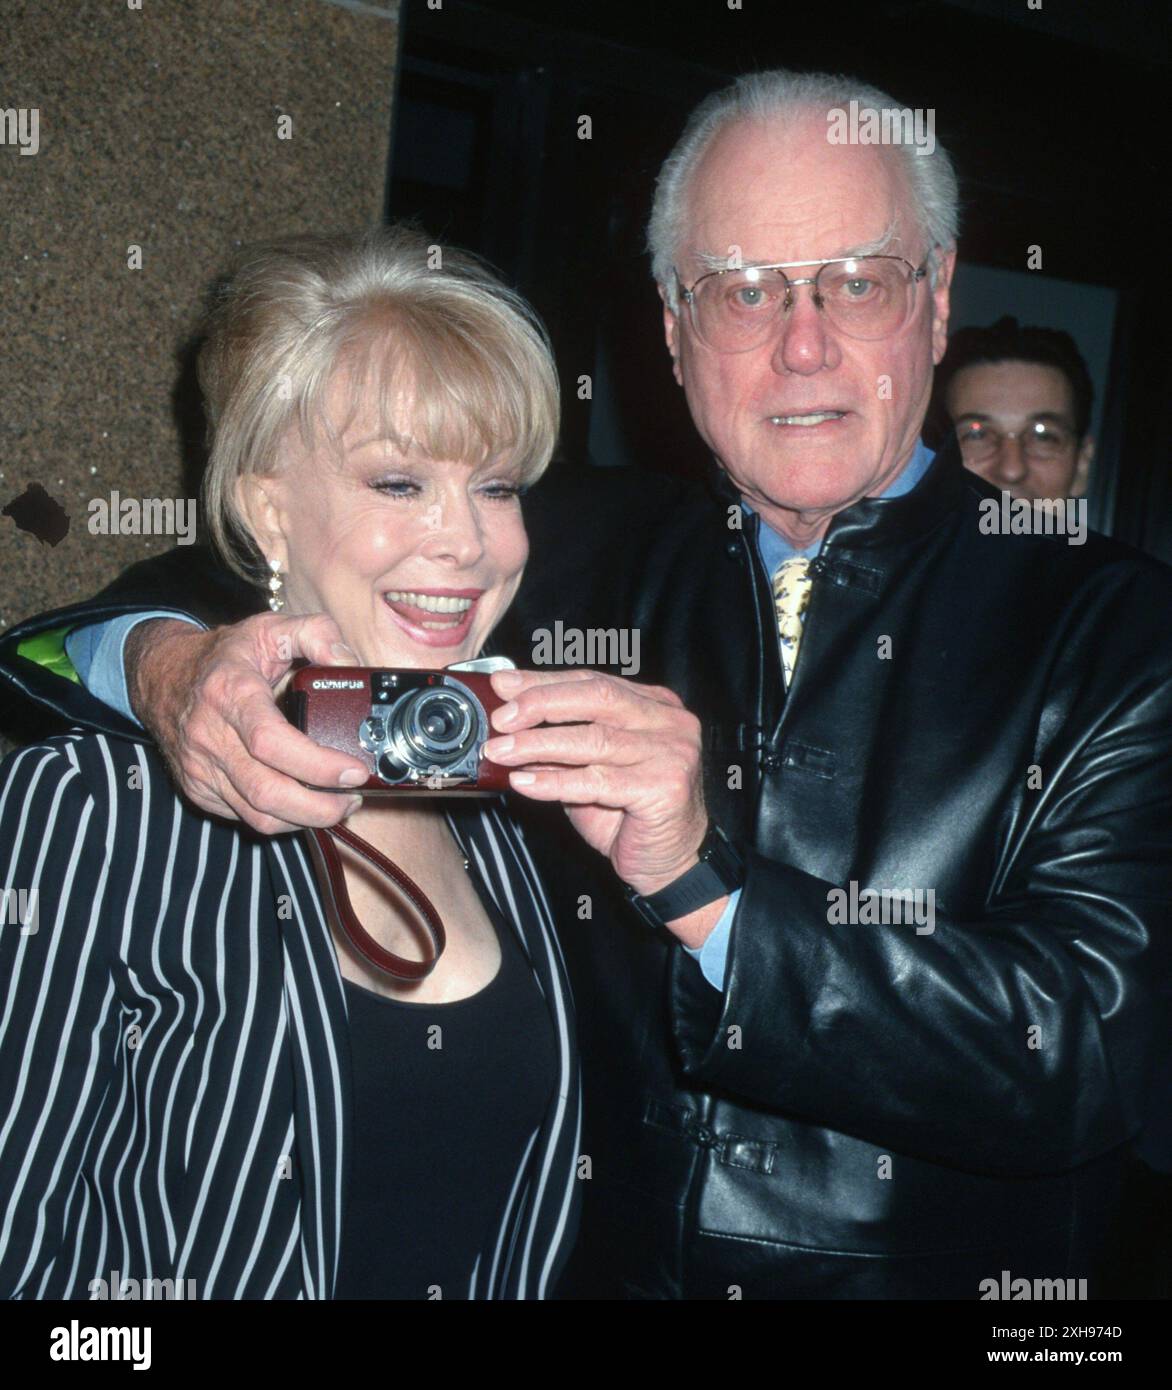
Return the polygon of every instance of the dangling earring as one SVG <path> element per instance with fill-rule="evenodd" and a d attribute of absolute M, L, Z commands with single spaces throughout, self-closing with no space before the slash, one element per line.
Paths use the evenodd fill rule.
<path fill-rule="evenodd" d="M 268 581 L 268 587 L 270 591 L 269 603 L 270 609 L 274 612 L 278 612 L 284 608 L 284 600 L 281 594 L 283 586 L 283 580 L 280 573 L 280 565 L 278 560 L 270 560 L 269 564 L 272 574 Z"/>

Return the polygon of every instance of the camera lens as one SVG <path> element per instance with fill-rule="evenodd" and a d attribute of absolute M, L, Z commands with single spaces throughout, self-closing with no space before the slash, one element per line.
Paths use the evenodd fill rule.
<path fill-rule="evenodd" d="M 477 722 L 474 710 L 466 695 L 451 688 L 421 690 L 405 702 L 396 712 L 395 724 L 406 748 L 423 766 L 444 765 L 459 761 L 465 756 L 475 741 Z"/>
<path fill-rule="evenodd" d="M 459 722 L 454 711 L 447 707 L 437 707 L 433 705 L 420 717 L 420 726 L 428 739 L 438 743 L 445 743 L 458 733 Z"/>

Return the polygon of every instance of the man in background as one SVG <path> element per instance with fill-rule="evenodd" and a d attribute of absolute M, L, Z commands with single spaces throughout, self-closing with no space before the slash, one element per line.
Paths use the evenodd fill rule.
<path fill-rule="evenodd" d="M 996 487 L 1028 500 L 1075 498 L 1085 496 L 1094 449 L 1090 428 L 1094 384 L 1074 340 L 1065 331 L 1022 325 L 1010 315 L 987 327 L 968 327 L 955 332 L 936 374 L 935 393 L 937 403 L 957 435 L 964 465 Z"/>

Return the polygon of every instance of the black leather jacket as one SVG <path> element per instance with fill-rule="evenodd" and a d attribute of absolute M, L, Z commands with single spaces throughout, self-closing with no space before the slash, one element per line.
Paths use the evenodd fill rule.
<path fill-rule="evenodd" d="M 557 905 L 581 1022 L 586 1111 L 583 1151 L 592 1160 L 572 1293 L 661 1297 L 978 1297 L 982 1278 L 1094 1279 L 1127 1143 L 1141 1130 L 1155 1066 L 1168 1050 L 1169 909 L 1172 893 L 1172 571 L 1109 539 L 982 535 L 977 507 L 995 492 L 963 469 L 948 446 L 909 495 L 858 503 L 833 519 L 816 567 L 799 662 L 788 694 L 783 690 L 769 585 L 756 551 L 754 527 L 723 478 L 708 488 L 606 471 L 551 476 L 527 502 L 532 551 L 525 582 L 498 644 L 525 663 L 538 628 L 638 628 L 644 679 L 672 686 L 705 724 L 710 814 L 743 849 L 747 867 L 722 996 L 670 937 L 653 934 L 625 908 L 605 861 L 578 845 L 560 813 L 534 808 L 532 841 Z M 0 647 L 7 680 L 73 718 L 124 733 L 124 721 L 13 652 L 29 631 L 137 606 L 173 606 L 219 622 L 259 608 L 261 599 L 229 583 L 195 597 L 191 551 L 131 569 L 100 601 L 22 624 Z M 830 922 L 831 893 L 857 887 L 933 891 L 935 927 Z"/>

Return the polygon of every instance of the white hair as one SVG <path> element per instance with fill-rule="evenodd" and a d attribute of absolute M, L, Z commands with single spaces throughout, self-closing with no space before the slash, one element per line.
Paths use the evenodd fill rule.
<path fill-rule="evenodd" d="M 688 190 L 694 170 L 713 139 L 729 125 L 746 120 L 771 121 L 805 116 L 813 112 L 847 108 L 851 101 L 876 110 L 898 108 L 899 104 L 878 88 L 846 76 L 823 73 L 796 73 L 781 68 L 742 76 L 729 86 L 709 95 L 691 113 L 680 138 L 660 169 L 648 230 L 648 243 L 654 279 L 663 291 L 671 311 L 678 311 L 675 263 L 686 231 Z M 949 156 L 937 141 L 929 154 L 911 144 L 895 144 L 911 187 L 915 220 L 929 247 L 948 250 L 955 246 L 959 217 L 957 179 Z M 935 284 L 936 266 L 934 255 L 930 261 L 931 283 Z"/>

